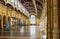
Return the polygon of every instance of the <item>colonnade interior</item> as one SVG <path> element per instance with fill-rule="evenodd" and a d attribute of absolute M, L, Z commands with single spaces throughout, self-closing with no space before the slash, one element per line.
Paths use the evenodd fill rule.
<path fill-rule="evenodd" d="M 60 39 L 60 1 L 58 0 L 0 0 L 0 39 Z"/>

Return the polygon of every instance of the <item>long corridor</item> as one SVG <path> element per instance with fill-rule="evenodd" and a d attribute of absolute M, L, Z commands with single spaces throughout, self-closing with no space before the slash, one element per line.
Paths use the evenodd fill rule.
<path fill-rule="evenodd" d="M 60 39 L 60 1 L 58 0 L 0 0 L 0 39 Z"/>

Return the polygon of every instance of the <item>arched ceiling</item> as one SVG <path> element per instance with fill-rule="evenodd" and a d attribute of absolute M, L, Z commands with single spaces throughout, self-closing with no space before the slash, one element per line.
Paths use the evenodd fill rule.
<path fill-rule="evenodd" d="M 35 8 L 32 0 L 19 0 L 24 6 L 27 10 L 28 12 L 32 14 L 36 14 L 35 12 Z M 34 0 L 36 5 L 37 10 L 37 17 L 40 17 L 43 7 L 43 0 Z"/>
<path fill-rule="evenodd" d="M 18 0 L 21 4 L 22 2 L 22 4 L 30 14 L 34 14 L 35 15 L 39 18 L 40 18 L 42 13 L 43 7 L 43 3 L 44 5 L 45 0 Z"/>

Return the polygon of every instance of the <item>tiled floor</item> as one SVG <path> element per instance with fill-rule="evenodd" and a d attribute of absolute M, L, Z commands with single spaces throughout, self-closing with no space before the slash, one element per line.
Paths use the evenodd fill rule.
<path fill-rule="evenodd" d="M 15 31 L 16 30 L 4 31 L 0 31 L 0 39 L 42 39 L 42 35 L 40 30 L 38 26 L 37 27 L 35 26 L 26 26 L 28 30 L 24 30 L 25 29 L 25 27 L 20 29 L 21 30 L 17 30 Z M 19 31 L 23 30 L 22 32 Z M 26 32 L 25 33 L 25 31 L 26 31 Z"/>

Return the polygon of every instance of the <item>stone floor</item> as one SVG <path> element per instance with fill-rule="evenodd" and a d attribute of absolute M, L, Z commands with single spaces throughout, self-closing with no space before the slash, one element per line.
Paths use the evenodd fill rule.
<path fill-rule="evenodd" d="M 25 26 L 24 28 L 24 25 L 21 29 L 17 30 L 4 31 L 0 31 L 0 39 L 42 39 L 42 34 L 38 25 L 37 27 L 34 25 L 31 26 Z"/>

